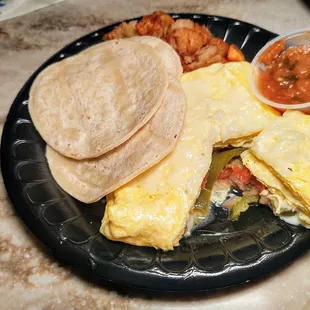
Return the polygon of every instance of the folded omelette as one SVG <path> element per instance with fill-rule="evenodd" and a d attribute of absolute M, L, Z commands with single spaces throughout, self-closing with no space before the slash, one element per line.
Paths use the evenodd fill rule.
<path fill-rule="evenodd" d="M 237 147 L 249 145 L 252 140 L 261 130 L 267 126 L 269 122 L 279 116 L 278 112 L 257 100 L 250 89 L 248 78 L 251 68 L 250 62 L 231 62 L 224 64 L 218 63 L 208 67 L 199 69 L 183 75 L 182 80 L 182 87 L 186 94 L 187 101 L 202 102 L 209 106 L 204 116 L 210 118 L 218 128 L 218 133 L 216 138 L 215 147 L 222 147 L 230 145 Z"/>
<path fill-rule="evenodd" d="M 284 219 L 288 219 L 287 214 L 294 216 L 303 226 L 310 227 L 310 126 L 310 116 L 297 111 L 287 111 L 279 118 L 274 121 L 254 139 L 252 147 L 240 155 L 244 164 L 258 180 L 266 186 L 268 190 L 260 194 L 266 196 L 269 200 L 275 215 L 280 216 L 285 216 Z"/>
<path fill-rule="evenodd" d="M 250 92 L 247 82 L 250 66 L 246 61 L 238 63 L 217 64 L 185 74 L 182 78 L 182 87 L 186 95 L 187 107 L 183 128 L 175 150 L 162 161 L 130 182 L 108 195 L 105 213 L 100 230 L 108 239 L 129 243 L 134 245 L 155 247 L 164 250 L 169 250 L 178 245 L 186 230 L 191 211 L 200 193 L 202 182 L 209 169 L 212 153 L 213 145 L 220 147 L 231 144 L 236 145 L 246 145 L 273 120 L 278 117 L 278 113 L 258 101 Z"/>

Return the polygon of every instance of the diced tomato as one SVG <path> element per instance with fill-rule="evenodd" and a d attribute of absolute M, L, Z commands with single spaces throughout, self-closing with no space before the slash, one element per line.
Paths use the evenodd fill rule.
<path fill-rule="evenodd" d="M 240 190 L 250 192 L 257 194 L 261 192 L 266 188 L 260 181 L 256 179 L 256 177 L 252 175 L 249 169 L 245 167 L 240 159 L 234 159 L 228 163 L 225 168 L 223 168 L 217 179 L 222 181 L 227 180 L 230 182 L 231 186 L 238 187 Z M 208 173 L 204 179 L 201 185 L 202 189 L 206 187 L 208 177 Z"/>
<path fill-rule="evenodd" d="M 256 186 L 257 189 L 259 193 L 266 189 L 267 189 L 267 187 L 261 183 L 258 183 Z"/>
<path fill-rule="evenodd" d="M 224 168 L 221 172 L 218 177 L 219 180 L 224 180 L 228 178 L 232 175 L 233 171 L 231 168 L 226 168 L 228 167 Z"/>
<path fill-rule="evenodd" d="M 252 175 L 251 185 L 252 185 L 257 189 L 259 193 L 264 190 L 268 188 L 260 182 L 253 176 Z"/>
<path fill-rule="evenodd" d="M 252 177 L 250 170 L 244 167 L 242 167 L 235 165 L 237 166 L 233 166 L 232 168 L 234 176 L 241 182 L 246 185 L 248 185 L 249 184 L 251 180 L 251 175 Z"/>
<path fill-rule="evenodd" d="M 249 169 L 244 166 L 240 160 L 234 160 L 228 164 L 221 172 L 218 177 L 218 180 L 225 180 L 229 179 L 232 185 L 236 186 L 240 189 L 243 190 L 256 189 L 259 193 L 265 189 L 266 189 L 266 187 L 256 179 L 256 177 L 252 175 Z M 202 187 L 206 187 L 205 186 L 207 179 L 207 175 L 202 183 Z"/>
<path fill-rule="evenodd" d="M 207 173 L 202 182 L 201 187 L 201 188 L 205 188 L 206 186 L 207 181 L 208 177 L 208 173 Z"/>

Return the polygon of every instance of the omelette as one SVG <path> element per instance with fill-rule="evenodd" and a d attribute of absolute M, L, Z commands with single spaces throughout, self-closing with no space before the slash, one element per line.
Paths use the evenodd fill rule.
<path fill-rule="evenodd" d="M 291 221 L 292 218 L 296 224 L 301 224 L 306 227 L 310 228 L 310 120 L 310 115 L 306 115 L 298 111 L 286 111 L 281 118 L 279 118 L 274 121 L 254 139 L 252 147 L 241 154 L 243 163 L 259 181 L 268 188 L 260 194 L 266 197 L 275 215 L 279 216 L 285 220 Z"/>
<path fill-rule="evenodd" d="M 174 248 L 187 230 L 191 213 L 201 190 L 201 184 L 209 169 L 214 145 L 218 147 L 229 145 L 249 145 L 253 137 L 265 128 L 268 124 L 279 116 L 277 112 L 261 103 L 251 94 L 247 81 L 250 65 L 247 61 L 238 63 L 217 64 L 185 74 L 181 79 L 187 102 L 187 108 L 183 127 L 181 134 L 174 151 L 158 164 L 107 196 L 107 204 L 100 231 L 109 239 L 141 246 L 148 246 L 158 248 L 166 251 Z"/>
<path fill-rule="evenodd" d="M 218 63 L 206 68 L 202 68 L 192 72 L 183 75 L 182 80 L 182 85 L 187 97 L 187 102 L 193 101 L 194 104 L 202 103 L 206 104 L 208 108 L 204 116 L 210 118 L 219 129 L 215 144 L 215 147 L 224 147 L 230 145 L 237 147 L 249 145 L 252 140 L 261 130 L 267 126 L 270 121 L 278 117 L 279 113 L 273 109 L 257 100 L 252 93 L 247 79 L 251 69 L 250 63 L 246 62 L 232 62 L 225 64 Z"/>
<path fill-rule="evenodd" d="M 210 121 L 204 116 L 207 106 L 203 104 L 197 106 L 188 104 L 181 136 L 174 151 L 158 164 L 107 196 L 107 205 L 100 230 L 107 238 L 140 246 L 149 246 L 166 250 L 170 250 L 177 245 L 183 234 L 189 217 L 189 213 L 200 193 L 201 183 L 209 168 L 211 160 L 212 148 L 217 132 Z"/>

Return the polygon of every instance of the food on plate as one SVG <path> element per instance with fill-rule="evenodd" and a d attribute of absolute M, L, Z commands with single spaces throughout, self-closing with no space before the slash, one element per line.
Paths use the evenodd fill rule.
<path fill-rule="evenodd" d="M 165 37 L 167 34 L 169 30 L 171 25 L 174 23 L 174 19 L 169 15 L 165 13 L 160 11 L 156 11 L 150 15 L 145 16 L 137 23 L 136 28 L 136 29 L 140 35 L 148 35 L 155 36 L 161 38 Z"/>
<path fill-rule="evenodd" d="M 174 77 L 179 80 L 182 76 L 183 70 L 180 59 L 177 54 L 170 45 L 163 41 L 155 37 L 147 36 L 143 36 L 139 37 L 132 37 L 130 40 L 151 46 L 159 55 L 162 59 L 169 74 L 170 74 Z"/>
<path fill-rule="evenodd" d="M 185 231 L 190 212 L 200 192 L 202 181 L 209 168 L 212 152 L 212 145 L 216 136 L 216 129 L 210 121 L 205 116 L 206 105 L 188 102 L 183 128 L 175 150 L 159 163 L 120 188 L 107 195 L 107 203 L 104 216 L 100 230 L 108 239 L 124 242 L 140 246 L 149 246 L 166 250 L 172 250 L 179 242 Z"/>
<path fill-rule="evenodd" d="M 222 147 L 230 145 L 238 147 L 241 146 L 247 146 L 256 135 L 268 125 L 270 121 L 281 115 L 273 109 L 257 100 L 255 96 L 251 93 L 248 81 L 248 75 L 252 66 L 247 62 L 234 62 L 223 64 L 215 64 L 206 68 L 202 68 L 189 73 L 184 74 L 182 78 L 182 86 L 187 98 L 187 104 L 199 104 L 203 103 L 208 107 L 204 112 L 206 116 L 219 128 L 218 135 L 215 142 L 215 147 Z"/>
<path fill-rule="evenodd" d="M 243 212 L 247 211 L 250 206 L 250 204 L 257 203 L 259 202 L 259 199 L 257 195 L 244 195 L 241 197 L 237 197 L 237 199 L 235 203 L 231 208 L 228 219 L 230 220 L 234 220 L 238 219 L 242 212 Z"/>
<path fill-rule="evenodd" d="M 253 140 L 253 144 L 249 150 L 240 155 L 244 164 L 259 181 L 268 188 L 260 193 L 262 199 L 271 206 L 275 215 L 280 216 L 284 219 L 296 223 L 300 223 L 306 227 L 310 227 L 310 156 L 309 152 L 310 146 L 310 116 L 298 111 L 286 111 L 282 117 L 275 120 Z"/>
<path fill-rule="evenodd" d="M 107 204 L 100 231 L 109 239 L 141 246 L 151 246 L 165 250 L 169 250 L 178 245 L 180 239 L 189 228 L 192 222 L 191 216 L 197 199 L 200 193 L 202 184 L 210 166 L 213 146 L 225 146 L 229 144 L 247 145 L 253 137 L 266 127 L 268 123 L 279 116 L 277 112 L 259 102 L 250 92 L 247 83 L 247 77 L 250 65 L 244 61 L 239 63 L 217 64 L 185 74 L 181 79 L 187 102 L 187 109 L 183 129 L 174 151 L 158 164 L 107 196 Z"/>
<path fill-rule="evenodd" d="M 242 148 L 232 148 L 234 149 L 227 150 L 217 153 L 213 153 L 211 164 L 207 174 L 205 177 L 201 186 L 201 191 L 200 195 L 196 201 L 195 207 L 200 210 L 202 214 L 207 214 L 210 204 L 212 192 L 214 190 L 215 184 L 218 180 L 223 180 L 223 172 L 226 169 L 233 169 L 227 168 L 229 163 L 231 162 L 233 158 L 238 157 L 246 149 Z M 224 178 L 228 177 L 227 172 Z"/>
<path fill-rule="evenodd" d="M 94 158 L 107 152 L 122 144 L 150 120 L 162 103 L 168 84 L 168 74 L 163 61 L 156 51 L 147 45 L 127 40 L 116 40 L 102 43 L 95 48 L 91 48 L 75 56 L 67 58 L 48 67 L 40 73 L 34 82 L 30 91 L 29 104 L 29 110 L 33 123 L 45 141 L 54 149 L 65 156 L 76 159 Z"/>
<path fill-rule="evenodd" d="M 81 201 L 87 203 L 97 201 L 110 192 L 118 188 L 157 163 L 161 160 L 173 150 L 178 139 L 183 124 L 186 104 L 184 94 L 179 82 L 172 78 L 162 104 L 151 120 L 127 141 L 111 151 L 96 158 L 83 160 L 78 161 L 64 156 L 47 146 L 46 155 L 51 172 L 57 183 L 67 192 L 72 196 Z"/>
<path fill-rule="evenodd" d="M 246 152 L 247 148 L 234 148 L 230 149 L 214 149 L 210 168 L 202 184 L 202 188 L 201 193 L 197 200 L 195 205 L 194 222 L 200 222 L 199 217 L 204 216 L 208 214 L 208 210 L 212 204 L 217 206 L 221 206 L 229 210 L 229 220 L 237 220 L 241 213 L 246 211 L 249 207 L 251 203 L 257 203 L 260 199 L 260 193 L 267 188 L 250 172 L 250 171 L 242 162 L 240 155 Z"/>
<path fill-rule="evenodd" d="M 227 60 L 232 62 L 245 61 L 245 57 L 241 50 L 235 45 L 233 44 L 231 44 L 228 49 L 227 54 Z"/>
<path fill-rule="evenodd" d="M 205 67 L 218 62 L 223 63 L 234 61 L 244 61 L 245 57 L 242 51 L 235 45 L 230 45 L 221 39 L 214 37 L 208 28 L 204 25 L 200 25 L 189 19 L 179 19 L 175 20 L 167 13 L 161 11 L 157 11 L 152 14 L 144 17 L 138 22 L 132 21 L 128 23 L 123 22 L 102 38 L 106 40 L 135 36 L 155 36 L 169 43 L 177 52 L 181 60 L 184 71 L 187 72 L 195 70 L 202 67 Z"/>
<path fill-rule="evenodd" d="M 285 46 L 286 44 L 284 39 L 282 39 L 277 41 L 268 47 L 263 54 L 259 56 L 259 61 L 265 64 L 266 65 L 270 65 L 280 54 L 285 48 Z"/>
<path fill-rule="evenodd" d="M 193 55 L 199 50 L 203 47 L 209 42 L 210 42 L 212 38 L 212 34 L 210 32 L 205 26 L 201 26 L 194 22 L 190 20 L 184 20 L 180 19 L 175 22 L 172 27 L 170 31 L 165 38 L 170 45 L 176 50 L 181 57 Z"/>
<path fill-rule="evenodd" d="M 288 47 L 285 51 L 285 40 L 280 40 L 273 44 L 259 57 L 259 61 L 265 64 L 266 68 L 259 73 L 258 78 L 258 87 L 262 95 L 267 99 L 277 103 L 288 104 L 296 104 L 310 102 L 310 46 L 301 45 Z"/>
<path fill-rule="evenodd" d="M 156 53 L 160 57 L 164 64 L 164 69 L 167 73 L 169 77 L 169 84 L 168 89 L 164 91 L 164 97 L 159 108 L 149 122 L 148 122 L 128 139 L 116 148 L 97 157 L 80 160 L 73 159 L 62 155 L 51 147 L 47 145 L 46 155 L 51 172 L 54 178 L 59 185 L 72 196 L 83 202 L 88 203 L 94 202 L 99 200 L 104 196 L 132 179 L 157 163 L 173 150 L 180 133 L 183 124 L 186 104 L 184 93 L 178 80 L 181 76 L 182 72 L 182 68 L 179 57 L 173 49 L 166 43 L 155 37 L 144 36 L 140 37 L 115 41 L 115 44 L 123 49 L 121 42 L 136 42 L 142 46 L 146 46 Z M 93 53 L 102 52 L 101 44 L 92 47 L 82 52 L 87 57 Z M 127 72 L 126 79 L 132 79 L 136 77 L 130 73 L 136 74 L 136 71 Z M 144 67 L 141 67 L 141 75 L 148 74 Z M 130 109 L 131 102 L 129 99 L 127 109 Z M 116 69 L 120 69 L 117 64 L 115 64 Z M 158 74 L 162 74 L 161 70 Z M 123 80 L 123 84 L 127 83 Z"/>
<path fill-rule="evenodd" d="M 135 27 L 137 22 L 136 21 L 132 21 L 128 23 L 124 22 L 122 22 L 119 26 L 115 28 L 105 36 L 105 40 L 110 40 L 119 39 L 128 38 L 139 35 Z"/>
<path fill-rule="evenodd" d="M 135 37 L 127 38 L 128 40 L 147 45 L 156 51 L 163 61 L 168 73 L 178 80 L 181 78 L 183 72 L 183 68 L 179 57 L 175 50 L 167 43 L 155 37 L 149 36 L 137 36 Z M 92 50 L 100 48 L 101 44 L 97 44 L 81 52 L 82 53 L 87 53 Z"/>
<path fill-rule="evenodd" d="M 104 36 L 105 41 L 47 68 L 36 79 L 30 91 L 29 109 L 33 122 L 47 144 L 46 155 L 51 172 L 57 183 L 72 196 L 85 203 L 95 202 L 107 195 L 107 202 L 100 232 L 109 239 L 139 246 L 148 246 L 167 251 L 178 245 L 181 238 L 190 234 L 194 225 L 201 225 L 210 213 L 210 205 L 229 208 L 228 220 L 235 220 L 255 202 L 270 205 L 276 215 L 291 223 L 299 223 L 310 228 L 310 158 L 306 150 L 310 148 L 310 117 L 300 112 L 285 112 L 283 116 L 277 111 L 259 101 L 251 92 L 248 80 L 251 67 L 238 47 L 213 36 L 207 27 L 186 19 L 175 20 L 165 12 L 156 12 L 136 22 L 123 23 Z M 260 57 L 268 69 L 261 75 L 261 82 L 268 82 L 267 93 L 288 98 L 288 93 L 295 93 L 289 98 L 307 100 L 309 50 L 304 46 L 284 50 L 281 40 Z"/>

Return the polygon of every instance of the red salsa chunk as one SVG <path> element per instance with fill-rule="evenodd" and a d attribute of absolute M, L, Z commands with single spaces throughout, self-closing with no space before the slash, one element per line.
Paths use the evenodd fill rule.
<path fill-rule="evenodd" d="M 285 42 L 281 40 L 272 45 L 261 55 L 260 60 L 262 62 L 266 65 L 266 70 L 260 73 L 258 84 L 260 91 L 265 98 L 278 103 L 289 104 L 295 104 L 309 102 L 310 100 L 310 46 L 296 46 L 290 47 L 285 50 Z"/>
<path fill-rule="evenodd" d="M 261 183 L 253 176 L 248 168 L 243 165 L 240 159 L 234 159 L 222 170 L 218 178 L 218 180 L 229 180 L 230 184 L 237 187 L 241 190 L 246 191 L 247 191 L 255 189 L 257 192 L 257 194 L 267 188 Z"/>

